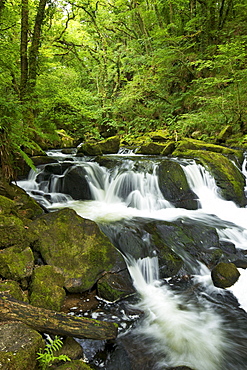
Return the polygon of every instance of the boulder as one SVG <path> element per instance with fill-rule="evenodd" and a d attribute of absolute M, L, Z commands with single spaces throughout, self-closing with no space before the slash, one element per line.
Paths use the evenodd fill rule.
<path fill-rule="evenodd" d="M 206 151 L 218 153 L 220 153 L 231 158 L 232 159 L 241 164 L 243 161 L 243 150 L 237 150 L 233 149 L 223 146 L 204 142 L 204 141 L 186 138 L 182 140 L 177 142 L 176 149 L 173 153 L 173 156 L 179 156 L 181 151 L 182 152 L 187 151 L 187 150 Z M 196 158 L 196 153 L 194 153 L 194 158 Z"/>
<path fill-rule="evenodd" d="M 61 183 L 61 192 L 70 195 L 73 199 L 78 200 L 88 200 L 92 199 L 91 191 L 88 182 L 86 178 L 87 177 L 87 173 L 85 169 L 81 166 L 73 166 L 65 173 L 64 177 L 60 179 Z"/>
<path fill-rule="evenodd" d="M 164 142 L 170 139 L 170 136 L 168 131 L 164 130 L 158 130 L 150 132 L 149 131 L 148 135 L 153 141 L 158 142 Z"/>
<path fill-rule="evenodd" d="M 64 287 L 70 292 L 82 292 L 90 289 L 103 274 L 108 271 L 116 272 L 126 268 L 124 260 L 120 254 L 105 235 L 101 231 L 95 222 L 83 218 L 79 216 L 71 209 L 63 209 L 59 211 L 47 214 L 32 222 L 29 227 L 30 237 L 34 246 L 34 249 L 40 252 L 45 263 L 56 267 L 62 273 L 65 278 Z"/>
<path fill-rule="evenodd" d="M 138 154 L 153 155 L 159 155 L 167 148 L 167 144 L 158 143 L 154 142 L 149 142 L 151 143 L 144 144 L 138 149 L 136 153 Z"/>
<path fill-rule="evenodd" d="M 19 218 L 15 216 L 5 216 L 1 214 L 0 215 L 0 248 L 5 248 L 16 245 L 23 245 L 25 242 L 26 231 L 25 226 L 22 220 Z"/>
<path fill-rule="evenodd" d="M 28 247 L 23 250 L 19 248 L 14 246 L 15 247 L 10 247 L 0 251 L 0 275 L 5 278 L 14 280 L 19 281 L 26 278 L 31 276 L 33 271 L 34 263 L 34 258 L 33 253 L 30 247 Z"/>
<path fill-rule="evenodd" d="M 212 279 L 215 286 L 221 288 L 226 288 L 232 286 L 238 279 L 240 275 L 240 274 L 236 266 L 232 263 L 228 263 L 220 262 L 212 269 L 211 274 Z"/>
<path fill-rule="evenodd" d="M 195 221 L 178 220 L 174 222 L 162 221 L 155 221 L 147 223 L 144 228 L 151 236 L 151 241 L 150 241 L 155 248 L 159 259 L 160 273 L 160 277 L 171 277 L 178 273 L 183 266 L 183 272 L 190 274 L 196 272 L 190 267 L 196 265 L 198 260 L 199 261 L 208 266 L 214 265 L 219 262 L 219 258 L 221 258 L 222 253 L 219 249 L 219 238 L 217 232 L 213 227 L 204 225 Z"/>
<path fill-rule="evenodd" d="M 97 283 L 97 289 L 99 297 L 112 302 L 125 297 L 135 292 L 135 289 L 133 287 L 132 281 L 129 274 L 127 270 L 124 270 L 118 273 L 113 273 L 107 272 Z"/>
<path fill-rule="evenodd" d="M 160 164 L 157 171 L 159 186 L 162 193 L 165 199 L 172 203 L 176 208 L 184 208 L 193 210 L 198 208 L 197 197 L 193 191 L 190 188 L 188 183 L 184 172 L 181 167 L 177 162 L 169 160 L 163 159 Z"/>
<path fill-rule="evenodd" d="M 22 290 L 17 282 L 12 280 L 3 280 L 5 281 L 0 281 L 0 292 L 4 292 L 8 294 L 17 300 L 27 302 L 28 300 L 26 295 Z"/>
<path fill-rule="evenodd" d="M 88 143 L 90 142 L 82 144 L 80 147 L 79 147 L 77 152 L 77 156 L 81 156 L 81 154 L 89 156 L 94 156 L 101 155 L 102 153 L 101 149 L 98 143 Z"/>
<path fill-rule="evenodd" d="M 111 136 L 113 137 L 108 137 L 108 138 L 102 141 L 98 142 L 99 147 L 101 150 L 102 154 L 114 154 L 118 153 L 120 144 L 120 138 L 117 136 Z"/>
<path fill-rule="evenodd" d="M 83 357 L 83 350 L 80 344 L 72 337 L 66 337 L 64 341 L 63 342 L 63 346 L 58 350 L 55 353 L 56 356 L 64 355 L 68 356 L 71 360 L 75 360 L 79 359 Z"/>
<path fill-rule="evenodd" d="M 200 150 L 195 151 L 191 150 L 187 150 L 189 151 L 177 153 L 178 156 L 190 158 L 196 158 L 212 175 L 215 178 L 217 186 L 219 187 L 222 197 L 227 200 L 234 202 L 241 207 L 246 205 L 246 201 L 244 189 L 245 187 L 245 177 L 236 165 L 230 160 L 226 157 L 220 153 L 213 152 Z"/>
<path fill-rule="evenodd" d="M 44 213 L 43 209 L 22 189 L 16 185 L 12 184 L 10 184 L 0 175 L 0 195 L 15 201 L 17 211 L 17 215 L 22 218 L 26 218 L 33 219 L 37 217 L 38 217 Z"/>
<path fill-rule="evenodd" d="M 30 303 L 34 306 L 41 307 L 57 311 L 60 311 L 65 298 L 66 294 L 65 290 L 63 289 L 64 283 L 64 276 L 60 272 L 56 271 L 55 267 L 47 265 L 43 265 L 35 268 L 32 278 L 31 288 Z"/>
<path fill-rule="evenodd" d="M 0 365 L 2 369 L 11 370 L 32 370 L 37 369 L 37 353 L 40 349 L 44 347 L 44 342 L 40 334 L 23 323 L 17 322 L 2 322 L 0 326 Z"/>

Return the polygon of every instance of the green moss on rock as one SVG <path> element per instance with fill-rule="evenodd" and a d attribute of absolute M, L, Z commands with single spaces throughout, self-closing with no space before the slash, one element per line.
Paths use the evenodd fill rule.
<path fill-rule="evenodd" d="M 99 142 L 98 145 L 101 150 L 102 154 L 114 154 L 118 153 L 120 144 L 120 138 L 117 136 L 112 136 L 114 137 L 110 137 L 104 140 Z"/>
<path fill-rule="evenodd" d="M 166 149 L 167 145 L 165 144 L 158 143 L 152 142 L 145 144 L 140 147 L 137 151 L 137 154 L 154 155 L 159 155 Z"/>
<path fill-rule="evenodd" d="M 169 160 L 163 160 L 160 164 L 157 172 L 158 176 L 158 180 L 160 189 L 166 200 L 172 203 L 177 207 L 182 207 L 188 209 L 198 209 L 197 197 L 190 188 L 186 177 L 184 172 L 181 167 L 177 162 Z"/>
<path fill-rule="evenodd" d="M 34 248 L 40 252 L 45 262 L 58 268 L 65 278 L 65 288 L 70 292 L 81 292 L 90 289 L 105 271 L 117 270 L 126 267 L 122 257 L 109 240 L 101 231 L 95 222 L 83 218 L 77 215 L 76 212 L 70 209 L 64 209 L 43 216 L 30 225 L 30 229 L 34 243 Z"/>
<path fill-rule="evenodd" d="M 5 278 L 14 280 L 18 281 L 32 275 L 34 264 L 34 258 L 33 253 L 30 247 L 25 248 L 24 250 L 20 250 L 19 248 L 15 247 L 10 247 L 0 251 L 0 275 Z"/>
<path fill-rule="evenodd" d="M 98 281 L 97 286 L 98 295 L 102 298 L 113 302 L 117 300 L 125 297 L 135 292 L 134 287 L 133 289 L 132 281 L 127 270 L 124 270 L 118 273 L 107 273 Z"/>
<path fill-rule="evenodd" d="M 2 323 L 0 326 L 0 364 L 2 369 L 11 370 L 33 370 L 37 368 L 37 353 L 40 349 L 44 347 L 44 342 L 41 335 L 37 332 L 30 328 L 26 325 L 22 323 L 18 322 L 12 322 L 8 323 Z"/>
<path fill-rule="evenodd" d="M 211 275 L 213 282 L 216 287 L 222 288 L 226 288 L 232 286 L 238 279 L 240 275 L 240 274 L 236 266 L 232 263 L 228 263 L 220 262 L 212 269 Z"/>
<path fill-rule="evenodd" d="M 63 289 L 64 283 L 64 276 L 56 270 L 53 266 L 46 265 L 44 266 L 40 266 L 35 268 L 32 279 L 30 301 L 30 303 L 35 306 L 53 310 L 60 311 L 63 303 L 66 296 L 65 290 Z"/>
<path fill-rule="evenodd" d="M 0 281 L 0 292 L 4 292 L 8 294 L 14 298 L 20 301 L 24 301 L 26 302 L 28 301 L 26 296 L 22 290 L 19 285 L 16 281 L 8 280 L 4 280 L 6 281 Z"/>
<path fill-rule="evenodd" d="M 25 240 L 25 234 L 26 234 L 24 225 L 22 221 L 22 220 L 15 216 L 5 216 L 1 214 L 0 215 L 0 248 L 5 248 L 16 245 L 23 245 L 23 244 Z"/>
<path fill-rule="evenodd" d="M 199 150 L 195 151 L 191 150 L 189 150 L 182 152 L 178 152 L 176 153 L 178 156 L 197 159 L 201 164 L 205 166 L 215 179 L 217 184 L 221 190 L 221 194 L 224 199 L 234 201 L 237 205 L 242 206 L 246 205 L 245 192 L 244 194 L 245 180 L 244 176 L 241 172 L 229 159 L 220 153 Z"/>
<path fill-rule="evenodd" d="M 56 369 L 61 370 L 88 370 L 92 369 L 89 365 L 84 362 L 80 360 L 76 360 L 74 361 L 68 362 L 62 365 L 57 367 Z"/>

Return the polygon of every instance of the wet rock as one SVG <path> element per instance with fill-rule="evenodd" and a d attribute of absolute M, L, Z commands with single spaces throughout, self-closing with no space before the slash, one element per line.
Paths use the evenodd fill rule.
<path fill-rule="evenodd" d="M 160 189 L 165 199 L 172 203 L 175 207 L 180 208 L 184 208 L 193 210 L 198 208 L 197 197 L 194 193 L 190 188 L 187 181 L 185 174 L 178 162 L 167 160 L 163 160 L 159 166 L 157 171 L 159 184 Z"/>
<path fill-rule="evenodd" d="M 56 270 L 53 266 L 46 265 L 44 266 L 40 266 L 35 268 L 34 273 L 32 279 L 31 288 L 30 303 L 34 306 L 41 307 L 52 310 L 56 311 L 60 311 L 65 298 L 66 294 L 65 290 L 63 289 L 64 283 L 64 276 Z"/>
<path fill-rule="evenodd" d="M 34 263 L 34 258 L 33 253 L 30 247 L 28 247 L 22 250 L 17 247 L 10 247 L 0 251 L 0 275 L 8 279 L 19 281 L 26 278 L 31 276 L 33 271 Z"/>
<path fill-rule="evenodd" d="M 116 272 L 126 268 L 123 258 L 105 235 L 100 230 L 96 223 L 78 216 L 75 211 L 68 209 L 63 210 L 45 215 L 34 221 L 30 226 L 30 237 L 33 241 L 34 247 L 41 255 L 46 264 L 52 265 L 58 268 L 65 278 L 64 287 L 70 292 L 82 292 L 90 289 L 103 274 L 108 271 Z"/>
<path fill-rule="evenodd" d="M 15 201 L 17 213 L 18 216 L 22 218 L 26 218 L 33 219 L 43 214 L 44 212 L 42 208 L 22 189 L 16 185 L 12 184 L 10 184 L 0 175 L 0 195 Z"/>
<path fill-rule="evenodd" d="M 72 337 L 66 337 L 64 341 L 63 339 L 63 346 L 57 351 L 56 352 L 56 356 L 64 355 L 68 356 L 71 360 L 75 360 L 79 359 L 83 357 L 83 350 L 80 344 Z"/>
<path fill-rule="evenodd" d="M 177 155 L 187 158 L 196 158 L 212 175 L 215 179 L 218 186 L 221 192 L 222 197 L 227 200 L 234 201 L 237 205 L 241 206 L 245 206 L 246 200 L 244 190 L 245 184 L 245 180 L 244 176 L 235 164 L 225 156 L 220 153 L 212 152 L 204 150 L 189 150 L 184 152 L 176 152 Z"/>
<path fill-rule="evenodd" d="M 215 286 L 221 288 L 226 288 L 232 286 L 238 279 L 240 275 L 240 274 L 236 266 L 232 263 L 227 263 L 221 262 L 218 264 L 212 269 L 211 274 L 212 279 Z"/>
<path fill-rule="evenodd" d="M 78 200 L 88 200 L 92 199 L 91 192 L 88 182 L 86 178 L 87 174 L 86 170 L 81 166 L 74 166 L 76 167 L 71 167 L 65 174 L 63 178 L 61 180 L 61 192 L 70 195 L 73 199 Z"/>
<path fill-rule="evenodd" d="M 124 270 L 118 273 L 106 273 L 97 283 L 97 288 L 99 297 L 112 302 L 125 297 L 135 292 L 135 290 L 133 287 L 132 281 L 129 274 L 127 270 Z"/>
<path fill-rule="evenodd" d="M 168 156 L 173 153 L 173 152 L 175 149 L 175 142 L 171 141 L 171 143 L 170 141 L 162 151 L 161 154 L 163 156 Z"/>
<path fill-rule="evenodd" d="M 2 367 L 2 369 L 11 370 L 33 370 L 37 368 L 37 353 L 40 349 L 44 347 L 44 342 L 41 335 L 37 332 L 30 328 L 26 325 L 22 323 L 16 322 L 2 322 L 0 326 L 0 364 Z"/>
<path fill-rule="evenodd" d="M 195 266 L 198 260 L 199 261 L 207 265 L 215 265 L 215 253 L 219 245 L 219 239 L 215 228 L 198 223 L 194 220 L 192 222 L 178 221 L 173 222 L 161 221 L 155 221 L 148 223 L 143 227 L 150 233 L 152 242 L 156 249 L 158 254 L 160 269 L 160 273 L 161 277 L 167 277 L 175 275 L 182 266 L 186 273 L 194 273 L 190 266 Z M 220 250 L 220 258 L 222 254 Z"/>

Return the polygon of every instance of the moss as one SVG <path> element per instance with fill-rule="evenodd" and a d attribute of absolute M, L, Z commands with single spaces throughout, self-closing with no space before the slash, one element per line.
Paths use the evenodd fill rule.
<path fill-rule="evenodd" d="M 129 275 L 126 270 L 125 270 L 118 273 L 112 274 L 113 273 L 108 273 L 106 274 L 98 281 L 97 286 L 98 295 L 102 298 L 113 302 L 121 298 L 123 298 L 135 292 Z"/>
<path fill-rule="evenodd" d="M 44 342 L 41 335 L 37 332 L 31 329 L 23 323 L 16 322 L 14 323 L 3 323 L 0 327 L 0 363 L 3 369 L 14 370 L 35 370 L 37 363 L 36 356 L 37 358 L 37 352 L 44 346 Z"/>
<path fill-rule="evenodd" d="M 112 136 L 114 137 L 110 137 L 104 140 L 99 142 L 98 145 L 101 150 L 102 153 L 105 154 L 113 154 L 118 153 L 119 148 L 120 144 L 120 138 L 117 136 Z"/>
<path fill-rule="evenodd" d="M 0 291 L 3 292 L 7 293 L 11 296 L 20 301 L 24 301 L 26 302 L 28 301 L 26 296 L 22 290 L 19 285 L 16 281 L 9 280 L 5 280 L 0 282 Z"/>
<path fill-rule="evenodd" d="M 221 288 L 226 288 L 232 286 L 238 279 L 240 275 L 239 271 L 233 263 L 227 263 L 221 262 L 215 267 L 214 267 L 211 273 L 212 279 L 215 286 Z"/>
<path fill-rule="evenodd" d="M 84 362 L 80 360 L 76 360 L 74 361 L 68 362 L 60 366 L 56 367 L 56 369 L 61 370 L 88 370 L 92 369 L 91 367 Z"/>
<path fill-rule="evenodd" d="M 1 251 L 0 252 L 0 275 L 8 279 L 16 280 L 18 281 L 32 275 L 34 264 L 34 258 L 33 253 L 30 247 L 28 247 L 22 251 L 16 247 L 10 247 L 6 249 Z"/>
<path fill-rule="evenodd" d="M 9 215 L 12 213 L 16 214 L 16 203 L 12 200 L 0 195 L 0 214 Z"/>
<path fill-rule="evenodd" d="M 6 248 L 10 246 L 17 245 L 21 245 L 24 243 L 25 237 L 25 228 L 23 222 L 18 217 L 14 216 L 7 216 L 0 214 L 0 248 Z"/>
<path fill-rule="evenodd" d="M 166 144 L 163 144 L 151 142 L 146 144 L 145 144 L 140 147 L 137 151 L 137 154 L 155 155 L 159 155 L 160 154 L 165 150 L 167 146 Z"/>
<path fill-rule="evenodd" d="M 75 211 L 68 209 L 63 210 L 45 215 L 31 224 L 30 229 L 33 233 L 33 241 L 36 237 L 36 243 L 34 247 L 41 253 L 42 257 L 47 264 L 55 266 L 60 269 L 65 278 L 65 288 L 72 292 L 81 292 L 90 289 L 103 272 L 112 270 L 116 263 L 122 261 L 122 266 L 125 266 L 122 258 L 119 253 L 104 234 L 100 230 L 96 223 L 78 216 Z"/>
<path fill-rule="evenodd" d="M 215 179 L 217 184 L 221 190 L 221 195 L 227 200 L 231 200 L 235 202 L 238 206 L 244 206 L 246 202 L 244 191 L 245 182 L 245 178 L 241 172 L 228 158 L 223 155 L 219 153 L 212 152 L 199 150 L 195 151 L 191 150 L 187 150 L 183 152 L 177 152 L 176 155 L 178 156 L 197 159 L 201 164 L 205 166 Z"/>
<path fill-rule="evenodd" d="M 49 309 L 57 311 L 60 311 L 66 295 L 64 288 L 63 290 L 64 280 L 65 280 L 63 275 L 57 271 L 55 267 L 46 265 L 35 268 L 32 279 L 31 290 L 30 303 L 35 306 Z"/>

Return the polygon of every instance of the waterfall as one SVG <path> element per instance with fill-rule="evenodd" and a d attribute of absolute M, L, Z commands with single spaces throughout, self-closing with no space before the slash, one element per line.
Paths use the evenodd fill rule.
<path fill-rule="evenodd" d="M 130 220 L 135 218 L 167 221 L 181 220 L 190 220 L 213 226 L 217 231 L 220 241 L 233 243 L 235 247 L 243 250 L 247 248 L 247 208 L 239 208 L 233 202 L 224 200 L 221 195 L 214 179 L 203 166 L 197 164 L 193 161 L 180 162 L 192 190 L 197 195 L 200 208 L 196 210 L 189 210 L 175 207 L 163 197 L 159 187 L 156 171 L 157 163 L 150 164 L 147 170 L 140 166 L 140 170 L 136 170 L 136 162 L 127 159 L 125 154 L 124 162 L 118 162 L 117 168 L 109 170 L 95 162 L 73 159 L 72 166 L 82 166 L 85 171 L 85 177 L 91 192 L 91 200 L 75 200 L 65 194 L 60 193 L 60 183 L 66 174 L 67 168 L 62 175 L 53 175 L 40 183 L 38 177 L 42 172 L 42 168 L 30 173 L 29 181 L 21 181 L 17 183 L 50 210 L 67 207 L 73 208 L 79 215 L 105 225 L 125 220 Z M 227 309 L 222 313 L 215 297 L 206 300 L 207 295 L 212 293 L 223 295 L 227 292 L 214 287 L 211 279 L 210 272 L 203 264 L 194 278 L 195 285 L 198 282 L 204 286 L 205 292 L 191 299 L 177 291 L 173 290 L 169 283 L 159 278 L 159 265 L 157 256 L 134 260 L 127 256 L 127 265 L 136 290 L 139 295 L 139 301 L 136 307 L 144 313 L 145 317 L 133 330 L 139 341 L 143 338 L 149 338 L 151 343 L 147 351 L 154 353 L 157 358 L 156 369 L 163 369 L 169 366 L 188 366 L 195 370 L 244 370 L 246 366 L 244 360 L 238 359 L 239 353 L 245 352 L 246 334 L 241 327 L 232 328 Z M 241 307 L 247 311 L 247 295 L 243 293 L 247 277 L 247 272 L 240 269 L 241 277 L 237 283 L 230 289 L 239 300 Z"/>

